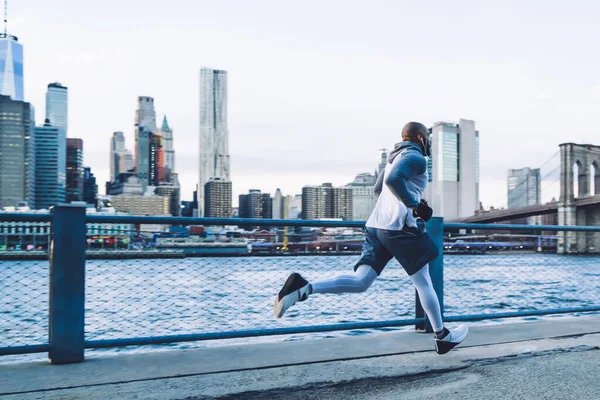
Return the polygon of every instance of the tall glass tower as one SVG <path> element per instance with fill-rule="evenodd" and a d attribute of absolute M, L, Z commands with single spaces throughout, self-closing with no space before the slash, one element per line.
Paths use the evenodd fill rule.
<path fill-rule="evenodd" d="M 166 116 L 164 117 L 160 131 L 163 139 L 164 154 L 165 180 L 167 181 L 171 181 L 171 174 L 175 172 L 175 152 L 173 146 L 173 131 L 169 125 Z"/>
<path fill-rule="evenodd" d="M 120 172 L 129 172 L 121 170 L 121 158 L 122 154 L 126 151 L 125 146 L 125 138 L 124 133 L 119 131 L 120 132 L 114 132 L 110 144 L 110 182 L 115 182 Z"/>
<path fill-rule="evenodd" d="M 138 107 L 135 116 L 135 124 L 136 128 L 135 135 L 135 161 L 136 175 L 140 183 L 142 183 L 144 191 L 148 184 L 150 176 L 150 144 L 153 134 L 157 132 L 156 119 L 156 115 L 154 107 L 154 98 L 147 96 L 138 96 Z"/>
<path fill-rule="evenodd" d="M 60 128 L 67 132 L 68 118 L 68 88 L 56 82 L 48 85 L 46 96 L 46 117 L 50 122 L 51 125 L 55 127 Z"/>
<path fill-rule="evenodd" d="M 66 177 L 66 202 L 79 201 L 83 201 L 83 180 L 84 176 L 83 165 L 83 143 L 82 139 L 74 138 L 67 138 L 67 146 Z"/>
<path fill-rule="evenodd" d="M 35 204 L 35 144 L 34 127 L 35 121 L 33 107 L 28 103 L 13 100 L 8 96 L 0 95 L 0 207 L 15 206 L 19 203 L 25 201 L 33 208 Z"/>
<path fill-rule="evenodd" d="M 471 216 L 479 209 L 479 133 L 475 128 L 475 121 L 460 119 L 458 123 L 437 122 L 430 128 L 432 144 L 432 156 L 428 161 L 428 171 L 430 175 L 430 183 L 424 195 L 432 207 L 436 216 L 441 216 L 449 220 Z"/>
<path fill-rule="evenodd" d="M 18 37 L 4 33 L 0 33 L 0 94 L 10 96 L 12 100 L 24 101 L 23 70 L 23 47 L 18 41 Z"/>
<path fill-rule="evenodd" d="M 37 209 L 47 209 L 54 205 L 65 202 L 67 178 L 66 170 L 67 154 L 67 143 L 64 129 L 57 127 L 51 125 L 47 118 L 45 124 L 34 128 L 35 134 L 35 205 Z"/>
<path fill-rule="evenodd" d="M 212 178 L 218 178 L 229 181 L 229 161 L 227 115 L 227 71 L 202 68 L 200 72 L 200 146 L 199 169 L 198 200 L 198 217 L 204 216 L 204 196 L 205 184 Z"/>

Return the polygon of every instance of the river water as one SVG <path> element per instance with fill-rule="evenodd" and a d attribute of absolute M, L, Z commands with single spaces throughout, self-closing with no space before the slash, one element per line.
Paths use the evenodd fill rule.
<path fill-rule="evenodd" d="M 297 271 L 311 281 L 350 272 L 358 256 L 300 256 L 295 257 L 194 258 L 170 260 L 88 260 L 86 266 L 86 340 L 95 340 L 184 334 L 370 321 L 398 320 L 414 317 L 414 290 L 404 271 L 394 261 L 388 265 L 381 276 L 367 292 L 359 294 L 331 295 L 316 295 L 290 309 L 282 319 L 275 319 L 272 314 L 273 299 L 290 272 Z M 537 254 L 509 254 L 505 255 L 447 255 L 444 259 L 444 306 L 446 316 L 600 305 L 600 257 L 568 256 Z M 0 266 L 0 347 L 46 343 L 48 327 L 48 261 L 1 261 Z M 153 348 L 183 348 L 248 342 L 249 338 L 236 340 L 201 342 L 109 350 L 92 350 L 91 354 L 121 351 L 143 351 Z M 298 340 L 308 338 L 366 334 L 375 330 L 355 330 L 351 331 L 260 338 L 259 341 Z"/>

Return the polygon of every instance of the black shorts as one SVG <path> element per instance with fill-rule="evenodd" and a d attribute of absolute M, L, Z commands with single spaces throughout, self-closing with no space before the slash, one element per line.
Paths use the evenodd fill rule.
<path fill-rule="evenodd" d="M 402 231 L 380 229 L 369 227 L 365 227 L 365 239 L 361 256 L 354 268 L 355 272 L 359 265 L 369 265 L 380 275 L 387 263 L 394 257 L 404 268 L 408 275 L 412 275 L 418 271 L 431 261 L 438 257 L 439 251 L 427 233 L 415 227 L 405 227 Z"/>

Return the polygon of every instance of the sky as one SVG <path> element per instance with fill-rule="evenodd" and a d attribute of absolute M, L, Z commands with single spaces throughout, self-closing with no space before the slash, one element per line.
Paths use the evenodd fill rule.
<path fill-rule="evenodd" d="M 600 42 L 600 1 L 416 1 L 382 0 L 362 1 L 340 0 L 271 1 L 107 0 L 96 2 L 76 0 L 9 1 L 8 29 L 24 46 L 25 100 L 35 105 L 37 123 L 44 123 L 46 84 L 57 81 L 69 87 L 69 136 L 84 139 L 84 163 L 92 168 L 102 194 L 109 175 L 109 142 L 113 131 L 124 131 L 130 151 L 134 145 L 134 119 L 137 96 L 154 96 L 159 125 L 165 113 L 174 132 L 174 145 L 183 198 L 190 200 L 198 178 L 199 130 L 199 69 L 204 66 L 229 71 L 229 140 L 234 198 L 252 188 L 272 193 L 279 187 L 284 194 L 300 193 L 303 185 L 330 182 L 337 186 L 349 183 L 360 172 L 372 172 L 378 164 L 380 148 L 393 148 L 406 121 L 419 121 L 430 127 L 435 121 L 457 122 L 459 118 L 472 119 L 480 133 L 480 199 L 485 207 L 505 205 L 507 169 L 545 165 L 541 173 L 548 176 L 542 188 L 544 201 L 557 193 L 558 185 L 549 178 L 555 177 L 559 142 L 600 143 L 598 116 L 600 109 Z"/>

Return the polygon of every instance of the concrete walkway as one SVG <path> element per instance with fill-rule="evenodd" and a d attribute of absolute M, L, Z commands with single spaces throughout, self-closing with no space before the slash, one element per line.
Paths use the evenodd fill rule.
<path fill-rule="evenodd" d="M 600 350 L 600 316 L 556 318 L 540 321 L 499 325 L 470 325 L 470 333 L 464 344 L 444 356 L 435 354 L 431 336 L 410 332 L 394 332 L 353 337 L 157 352 L 89 359 L 80 365 L 52 366 L 45 363 L 25 363 L 0 366 L 0 399 L 201 399 L 214 397 L 271 399 L 344 398 L 421 398 L 444 394 L 448 398 L 600 398 Z"/>

